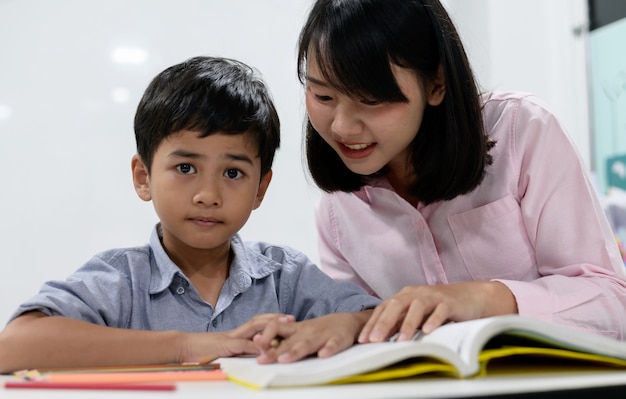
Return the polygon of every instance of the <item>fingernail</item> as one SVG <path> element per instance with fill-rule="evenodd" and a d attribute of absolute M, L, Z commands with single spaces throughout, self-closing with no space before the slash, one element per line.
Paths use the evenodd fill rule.
<path fill-rule="evenodd" d="M 288 352 L 286 353 L 284 353 L 278 356 L 276 360 L 280 363 L 287 363 L 291 361 L 290 356 Z"/>

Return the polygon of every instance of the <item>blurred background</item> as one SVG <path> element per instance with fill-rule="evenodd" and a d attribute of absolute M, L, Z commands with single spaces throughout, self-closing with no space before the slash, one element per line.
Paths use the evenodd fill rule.
<path fill-rule="evenodd" d="M 261 208 L 255 211 L 241 234 L 245 240 L 261 240 L 292 246 L 306 253 L 314 262 L 318 261 L 313 211 L 320 193 L 307 178 L 302 157 L 303 90 L 296 77 L 296 39 L 313 0 L 55 0 L 0 0 L 0 249 L 2 253 L 0 287 L 0 321 L 3 325 L 18 304 L 35 294 L 44 280 L 63 279 L 97 252 L 111 248 L 145 244 L 157 219 L 151 205 L 138 199 L 131 184 L 130 160 L 135 151 L 133 119 L 136 106 L 148 82 L 164 68 L 199 54 L 237 58 L 257 68 L 272 91 L 282 123 L 282 144 L 275 161 L 273 182 Z M 626 59 L 622 44 L 626 36 L 626 3 L 610 0 L 443 0 L 458 27 L 481 86 L 485 90 L 518 90 L 536 93 L 560 117 L 593 177 L 617 234 L 624 228 L 620 221 L 626 202 L 616 187 L 626 188 Z"/>

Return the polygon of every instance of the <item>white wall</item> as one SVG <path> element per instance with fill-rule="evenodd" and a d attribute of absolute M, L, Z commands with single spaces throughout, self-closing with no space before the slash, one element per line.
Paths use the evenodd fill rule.
<path fill-rule="evenodd" d="M 320 194 L 306 181 L 301 154 L 302 90 L 295 75 L 295 50 L 297 35 L 312 0 L 133 0 L 86 1 L 82 0 L 0 0 L 0 248 L 2 255 L 0 286 L 0 327 L 19 303 L 34 294 L 45 280 L 63 278 L 94 254 L 105 249 L 146 243 L 156 218 L 151 205 L 136 198 L 131 182 L 130 159 L 135 150 L 132 122 L 136 104 L 151 78 L 166 67 L 195 55 L 216 55 L 237 58 L 259 68 L 272 90 L 282 122 L 282 145 L 275 162 L 274 179 L 262 207 L 254 213 L 241 235 L 246 239 L 258 239 L 295 246 L 317 261 L 312 209 Z M 572 24 L 577 23 L 578 0 L 447 0 L 448 5 L 458 23 L 483 87 L 534 91 L 552 105 L 572 131 L 584 154 L 586 150 L 586 97 L 579 94 L 585 83 L 569 77 L 585 66 L 578 57 L 578 47 L 565 37 Z M 141 64 L 117 63 L 111 55 L 119 46 L 146 50 L 147 60 Z"/>
<path fill-rule="evenodd" d="M 303 112 L 302 90 L 296 76 L 295 61 L 297 36 L 309 6 L 309 0 L 181 0 L 174 2 L 163 0 L 117 0 L 95 1 L 71 0 L 0 0 L 0 111 L 0 172 L 0 248 L 2 256 L 0 284 L 0 326 L 20 303 L 35 293 L 45 280 L 63 278 L 97 252 L 109 248 L 146 243 L 156 218 L 151 205 L 138 199 L 131 184 L 130 160 L 135 151 L 132 123 L 136 106 L 148 82 L 164 68 L 196 55 L 216 55 L 237 58 L 258 68 L 270 86 L 282 123 L 282 145 L 276 157 L 274 178 L 263 204 L 253 215 L 242 233 L 243 239 L 260 239 L 294 246 L 316 258 L 316 247 L 311 210 L 319 194 L 305 179 L 300 147 Z M 142 48 L 148 53 L 145 62 L 138 64 L 116 63 L 111 53 L 118 47 Z"/>
<path fill-rule="evenodd" d="M 539 96 L 561 120 L 578 149 L 587 166 L 591 165 L 590 157 L 588 72 L 587 68 L 588 18 L 587 0 L 444 0 L 459 30 L 467 52 L 481 85 L 485 90 L 522 91 L 532 92 Z"/>

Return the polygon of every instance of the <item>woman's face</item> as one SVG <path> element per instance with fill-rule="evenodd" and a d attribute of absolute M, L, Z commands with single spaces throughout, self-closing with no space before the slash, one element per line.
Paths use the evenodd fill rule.
<path fill-rule="evenodd" d="M 346 95 L 335 89 L 324 80 L 314 57 L 309 57 L 307 65 L 306 90 L 306 107 L 311 124 L 321 136 L 337 153 L 345 164 L 352 172 L 362 175 L 369 175 L 378 171 L 385 166 L 389 166 L 389 172 L 403 178 L 411 170 L 406 169 L 408 157 L 408 147 L 416 135 L 421 124 L 426 104 L 437 99 L 428 93 L 430 84 L 423 85 L 414 71 L 391 64 L 392 71 L 398 84 L 408 101 L 391 103 L 370 101 Z"/>

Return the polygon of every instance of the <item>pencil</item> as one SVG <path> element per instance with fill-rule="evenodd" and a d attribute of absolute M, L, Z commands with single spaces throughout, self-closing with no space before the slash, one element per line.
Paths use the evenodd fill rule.
<path fill-rule="evenodd" d="M 219 369 L 219 364 L 215 363 L 180 363 L 174 364 L 152 365 L 113 366 L 104 366 L 87 368 L 83 367 L 73 368 L 51 368 L 37 369 L 36 371 L 41 374 L 46 373 L 91 373 L 116 372 L 120 372 L 171 371 L 204 370 L 208 370 Z M 22 370 L 15 373 L 27 373 L 34 370 Z"/>
<path fill-rule="evenodd" d="M 278 348 L 278 346 L 285 338 L 279 335 L 276 335 L 270 342 L 270 348 Z"/>
<path fill-rule="evenodd" d="M 176 389 L 176 384 L 141 384 L 119 383 L 98 383 L 76 382 L 56 382 L 34 381 L 21 381 L 19 382 L 6 382 L 4 386 L 8 389 L 70 389 L 93 390 L 130 390 L 153 391 L 172 391 Z"/>
<path fill-rule="evenodd" d="M 122 372 L 118 373 L 111 372 L 103 373 L 54 373 L 44 374 L 39 377 L 35 377 L 34 381 L 62 383 L 85 383 L 89 384 L 108 383 L 152 383 L 171 382 L 190 381 L 225 380 L 226 376 L 224 372 L 220 370 L 199 370 L 197 371 L 172 371 L 150 372 L 134 372 L 126 373 Z"/>

